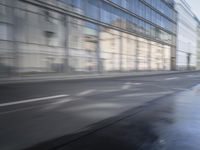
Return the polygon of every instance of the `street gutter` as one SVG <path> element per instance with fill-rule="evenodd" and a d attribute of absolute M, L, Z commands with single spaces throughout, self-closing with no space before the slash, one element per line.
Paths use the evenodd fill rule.
<path fill-rule="evenodd" d="M 166 75 L 175 74 L 192 73 L 199 72 L 200 74 L 200 70 L 196 70 L 194 71 L 164 71 L 159 72 L 155 71 L 143 72 L 122 73 L 118 73 L 102 74 L 83 75 L 48 75 L 30 76 L 11 77 L 4 78 L 0 78 L 0 85 L 4 84 L 29 83 L 46 82 L 65 81 L 74 81 L 87 80 L 91 80 L 110 79 L 117 79 L 127 77 L 138 77 L 155 76 Z"/>

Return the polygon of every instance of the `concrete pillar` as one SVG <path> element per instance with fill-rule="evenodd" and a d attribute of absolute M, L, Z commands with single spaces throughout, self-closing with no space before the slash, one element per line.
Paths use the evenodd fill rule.
<path fill-rule="evenodd" d="M 122 51 L 123 47 L 123 43 L 122 39 L 123 41 L 122 32 L 120 32 L 120 72 L 124 71 L 123 70 L 122 66 L 122 62 L 123 56 L 122 58 L 123 51 L 122 53 L 123 49 Z"/>
<path fill-rule="evenodd" d="M 99 25 L 97 28 L 98 35 L 97 33 L 97 42 L 98 40 L 97 44 L 96 57 L 97 61 L 96 59 L 97 65 L 97 71 L 100 75 L 103 71 L 102 65 L 103 66 L 100 56 L 100 39 L 101 41 L 100 36 L 100 32 L 101 28 Z"/>
<path fill-rule="evenodd" d="M 19 50 L 18 46 L 17 37 L 16 38 L 17 32 L 17 28 L 18 30 L 17 23 L 17 17 L 15 12 L 16 8 L 13 8 L 12 11 L 12 16 L 11 16 L 13 21 L 12 26 L 12 33 L 13 49 L 13 54 L 14 60 L 13 64 L 14 62 L 13 66 L 14 64 L 14 69 L 12 73 L 12 75 L 17 76 L 19 76 L 19 53 L 20 55 L 18 48 Z M 17 0 L 12 0 L 14 1 L 6 1 L 10 4 L 7 5 L 11 5 L 15 7 L 17 6 Z"/>
<path fill-rule="evenodd" d="M 151 43 L 152 42 L 148 41 L 148 70 L 151 70 Z"/>
<path fill-rule="evenodd" d="M 176 47 L 171 47 L 171 70 L 174 71 L 176 70 Z"/>
<path fill-rule="evenodd" d="M 190 65 L 191 57 L 191 53 L 187 53 L 187 70 L 190 70 Z"/>
<path fill-rule="evenodd" d="M 139 70 L 139 57 L 138 59 L 139 53 L 139 44 L 138 37 L 136 37 L 136 61 L 135 59 L 136 63 L 135 62 L 136 67 L 135 65 L 136 70 Z"/>
<path fill-rule="evenodd" d="M 69 63 L 69 52 L 68 45 L 69 39 L 68 41 L 69 31 L 69 17 L 68 16 L 64 16 L 64 19 L 63 19 L 65 27 L 65 54 L 64 67 L 64 71 L 65 73 L 69 73 L 70 72 Z"/>

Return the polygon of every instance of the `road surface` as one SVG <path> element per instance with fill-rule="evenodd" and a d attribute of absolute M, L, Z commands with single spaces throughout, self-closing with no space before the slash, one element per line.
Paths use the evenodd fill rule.
<path fill-rule="evenodd" d="M 140 77 L 124 77 L 112 79 L 87 80 L 79 81 L 63 81 L 36 83 L 10 84 L 0 85 L 0 149 L 4 150 L 33 149 L 92 149 L 160 149 L 180 149 L 184 147 L 194 149 L 200 146 L 198 142 L 200 130 L 198 130 L 199 120 L 198 115 L 191 115 L 199 113 L 199 109 L 200 91 L 198 85 L 200 81 L 200 72 L 189 73 Z M 188 145 L 183 142 L 176 142 L 179 136 L 184 140 L 191 139 Z M 191 126 L 197 130 L 191 130 Z M 187 132 L 183 131 L 190 130 Z"/>

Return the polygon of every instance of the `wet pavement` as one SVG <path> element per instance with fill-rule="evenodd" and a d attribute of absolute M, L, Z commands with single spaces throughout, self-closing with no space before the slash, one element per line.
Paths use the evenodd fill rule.
<path fill-rule="evenodd" d="M 95 124 L 88 127 L 90 130 L 84 131 L 79 133 L 66 136 L 53 141 L 48 142 L 32 148 L 35 149 L 41 148 L 44 149 L 49 149 L 49 146 L 54 149 L 65 150 L 136 150 L 134 149 L 141 150 L 199 150 L 200 148 L 200 84 L 194 87 L 183 92 L 152 101 L 136 109 L 130 110 L 122 114 L 116 118 L 112 118 L 112 121 L 106 119 L 104 122 L 110 122 L 110 124 L 104 125 Z M 71 138 L 68 142 L 64 142 Z M 52 142 L 54 144 L 52 147 Z"/>
<path fill-rule="evenodd" d="M 174 111 L 172 116 L 171 117 L 173 121 L 169 124 L 164 126 L 159 126 L 160 131 L 159 135 L 160 137 L 159 139 L 162 150 L 199 150 L 200 148 L 200 85 L 196 86 L 190 90 L 179 94 L 178 95 L 173 97 L 175 101 L 174 106 Z"/>
<path fill-rule="evenodd" d="M 35 83 L 0 85 L 0 150 L 18 150 L 25 149 L 48 150 L 52 149 L 87 150 L 113 150 L 134 150 L 150 150 L 197 149 L 199 148 L 198 141 L 199 132 L 198 127 L 198 122 L 200 91 L 200 86 L 194 86 L 200 83 L 200 72 L 195 73 L 188 73 L 176 75 L 169 75 L 142 77 L 127 77 L 116 79 L 103 79 L 95 81 L 57 82 Z"/>

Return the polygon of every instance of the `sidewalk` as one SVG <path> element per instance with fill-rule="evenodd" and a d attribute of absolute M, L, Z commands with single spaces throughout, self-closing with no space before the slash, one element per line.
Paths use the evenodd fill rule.
<path fill-rule="evenodd" d="M 199 72 L 197 71 L 136 71 L 138 72 L 124 73 L 114 73 L 96 74 L 91 74 L 77 75 L 55 74 L 47 74 L 31 75 L 27 75 L 15 77 L 4 77 L 0 78 L 0 84 L 4 84 L 21 83 L 26 83 L 39 82 L 58 81 L 64 81 L 81 80 L 100 79 L 112 78 L 129 77 L 134 77 L 149 76 L 160 75 L 177 74 L 193 72 Z"/>

